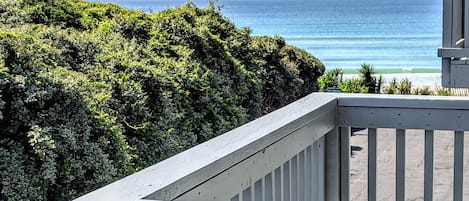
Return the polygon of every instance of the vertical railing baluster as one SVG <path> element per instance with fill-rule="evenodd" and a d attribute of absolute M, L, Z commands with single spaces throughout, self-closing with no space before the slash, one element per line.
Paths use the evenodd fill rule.
<path fill-rule="evenodd" d="M 405 199 L 405 146 L 405 130 L 403 129 L 397 129 L 396 132 L 396 201 L 404 201 Z"/>
<path fill-rule="evenodd" d="M 298 163 L 298 155 L 295 155 L 291 160 L 291 177 L 290 175 L 291 181 L 290 183 L 291 187 L 291 201 L 298 201 Z"/>
<path fill-rule="evenodd" d="M 290 165 L 289 161 L 288 161 L 284 163 L 283 168 L 283 201 L 290 201 Z"/>
<path fill-rule="evenodd" d="M 340 200 L 340 161 L 341 157 L 340 150 L 340 137 L 339 132 L 341 131 L 337 128 L 335 128 L 326 135 L 326 159 L 325 157 L 326 166 L 325 171 L 326 169 L 326 200 Z"/>
<path fill-rule="evenodd" d="M 463 165 L 464 161 L 464 132 L 462 131 L 457 131 L 455 132 L 454 143 L 454 186 L 453 184 L 454 190 L 454 201 L 462 201 L 463 199 L 463 174 L 464 169 Z"/>
<path fill-rule="evenodd" d="M 298 177 L 299 184 L 298 187 L 299 187 L 298 194 L 298 200 L 301 201 L 305 201 L 305 152 L 304 150 L 300 152 L 298 156 L 299 156 L 299 160 Z"/>
<path fill-rule="evenodd" d="M 319 142 L 317 141 L 313 143 L 312 150 L 312 194 L 312 200 L 319 200 L 319 162 L 320 164 L 319 157 L 319 148 L 318 146 Z"/>
<path fill-rule="evenodd" d="M 433 177 L 434 161 L 433 163 L 434 157 L 434 132 L 431 130 L 425 130 L 425 141 L 424 162 L 424 200 L 427 201 L 432 201 L 433 199 Z"/>
<path fill-rule="evenodd" d="M 254 201 L 263 201 L 263 195 L 262 191 L 263 193 L 262 184 L 262 179 L 261 179 L 257 181 L 256 181 L 254 185 Z"/>
<path fill-rule="evenodd" d="M 377 184 L 377 129 L 375 128 L 369 128 L 368 131 L 368 201 L 376 201 L 377 199 L 377 188 L 376 190 Z"/>
<path fill-rule="evenodd" d="M 318 195 L 317 200 L 320 201 L 325 201 L 326 199 L 326 177 L 327 179 L 325 167 L 326 169 L 326 158 L 325 160 L 326 154 L 326 145 L 325 147 L 326 141 L 326 137 L 324 136 L 318 140 L 317 146 L 318 148 L 317 157 L 318 161 L 317 168 L 318 166 L 317 173 L 317 181 Z"/>
<path fill-rule="evenodd" d="M 269 173 L 265 176 L 264 181 L 264 195 L 265 201 L 273 201 L 273 184 L 272 173 Z"/>
<path fill-rule="evenodd" d="M 275 168 L 274 175 L 275 185 L 274 189 L 275 201 L 281 201 L 282 199 L 282 181 L 281 166 L 276 169 Z"/>
<path fill-rule="evenodd" d="M 246 188 L 244 191 L 243 189 L 242 196 L 242 200 L 245 201 L 251 201 L 252 199 L 251 187 Z"/>
<path fill-rule="evenodd" d="M 341 201 L 349 201 L 350 199 L 349 195 L 350 193 L 350 150 L 351 152 L 350 145 L 350 127 L 341 127 L 340 130 L 340 183 L 340 187 Z"/>
<path fill-rule="evenodd" d="M 312 201 L 312 184 L 313 180 L 312 175 L 313 168 L 312 167 L 312 148 L 314 145 L 315 144 L 308 146 L 306 150 L 306 173 L 305 178 L 306 176 L 305 191 L 305 200 L 310 201 Z"/>

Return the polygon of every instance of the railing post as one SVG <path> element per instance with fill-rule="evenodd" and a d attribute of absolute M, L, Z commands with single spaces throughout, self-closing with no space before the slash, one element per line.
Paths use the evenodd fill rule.
<path fill-rule="evenodd" d="M 325 177 L 326 175 L 325 201 L 340 201 L 340 144 L 339 131 L 337 127 L 329 132 L 326 136 L 326 165 L 325 170 L 326 172 Z"/>
<path fill-rule="evenodd" d="M 443 0 L 443 25 L 442 42 L 442 46 L 443 48 L 448 47 L 453 47 L 452 42 L 452 20 L 453 4 L 453 0 Z M 450 87 L 451 85 L 451 76 L 450 78 L 451 70 L 450 68 L 451 64 L 451 58 L 442 58 L 442 86 L 445 87 Z"/>
<path fill-rule="evenodd" d="M 326 136 L 323 136 L 313 144 L 312 149 L 313 149 L 312 157 L 313 155 L 312 161 L 313 163 L 312 168 L 312 193 L 313 199 L 311 200 L 318 201 L 325 201 L 326 199 L 326 169 L 325 171 L 326 165 L 325 153 L 326 151 Z"/>
<path fill-rule="evenodd" d="M 349 187 L 350 179 L 349 175 L 350 169 L 349 163 L 350 157 L 350 145 L 349 140 L 350 134 L 350 130 L 348 127 L 336 128 L 326 135 L 326 201 L 349 201 Z"/>
<path fill-rule="evenodd" d="M 340 130 L 340 147 L 341 151 L 340 168 L 341 173 L 340 178 L 340 185 L 341 201 L 349 201 L 350 199 L 350 156 L 351 152 L 350 143 L 350 136 L 351 132 L 350 127 L 341 127 Z"/>

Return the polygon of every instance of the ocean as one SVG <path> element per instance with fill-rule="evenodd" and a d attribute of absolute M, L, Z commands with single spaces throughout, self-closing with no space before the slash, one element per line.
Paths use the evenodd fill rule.
<path fill-rule="evenodd" d="M 441 61 L 437 56 L 437 49 L 441 44 L 442 22 L 442 0 L 218 0 L 215 4 L 220 6 L 223 13 L 239 27 L 251 27 L 253 35 L 278 35 L 284 37 L 289 44 L 302 48 L 321 60 L 328 70 L 337 67 L 344 69 L 347 73 L 352 73 L 364 63 L 372 64 L 380 73 L 433 73 L 440 72 Z M 103 2 L 110 2 L 129 8 L 154 12 L 184 4 L 187 0 L 99 0 Z M 207 6 L 207 0 L 193 0 L 192 2 L 199 6 Z"/>

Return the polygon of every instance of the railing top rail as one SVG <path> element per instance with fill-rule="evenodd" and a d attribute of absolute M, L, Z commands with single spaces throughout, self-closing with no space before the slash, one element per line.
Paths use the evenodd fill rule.
<path fill-rule="evenodd" d="M 164 200 L 171 200 L 190 190 L 232 166 L 242 161 L 253 154 L 258 152 L 324 114 L 336 110 L 337 104 L 337 98 L 333 96 L 325 94 L 311 94 L 291 104 L 215 138 L 138 172 L 92 192 L 75 200 L 127 200 L 132 201 L 144 199 L 149 195 L 152 197 L 160 197 Z M 335 122 L 330 122 L 330 129 L 335 128 Z"/>
<path fill-rule="evenodd" d="M 456 110 L 469 110 L 469 97 L 440 96 L 427 96 L 405 95 L 388 95 L 366 94 L 342 94 L 338 93 L 333 95 L 338 98 L 338 107 L 358 107 L 381 108 L 388 108 L 429 109 Z"/>
<path fill-rule="evenodd" d="M 469 98 L 465 97 L 446 97 L 424 96 L 395 95 L 341 94 L 337 94 L 338 102 L 338 126 L 372 128 L 418 129 L 433 130 L 452 130 L 463 131 L 469 129 L 469 102 Z"/>
<path fill-rule="evenodd" d="M 378 127 L 407 129 L 412 128 L 433 130 L 438 129 L 469 130 L 469 98 L 463 97 L 448 97 L 362 94 L 324 93 L 315 93 L 262 117 L 163 161 L 97 190 L 77 199 L 78 200 L 133 200 L 151 199 L 171 200 L 193 189 L 230 168 L 277 142 L 306 125 L 328 115 L 332 118 L 320 120 L 321 126 L 325 134 L 337 126 L 377 128 Z"/>

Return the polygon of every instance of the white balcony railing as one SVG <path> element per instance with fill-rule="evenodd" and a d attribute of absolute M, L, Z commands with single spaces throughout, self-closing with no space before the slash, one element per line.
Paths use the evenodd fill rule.
<path fill-rule="evenodd" d="M 377 200 L 377 128 L 394 128 L 396 132 L 396 154 L 395 196 L 396 200 L 405 200 L 405 155 L 406 129 L 425 129 L 424 200 L 432 200 L 433 190 L 433 130 L 454 130 L 454 165 L 453 198 L 447 198 L 459 201 L 463 200 L 463 171 L 464 131 L 469 130 L 469 98 L 408 96 L 364 95 L 332 94 L 318 93 L 313 94 L 249 123 L 152 166 L 81 197 L 76 200 L 178 200 L 207 201 L 211 200 L 230 201 L 309 201 L 332 200 L 350 200 L 350 127 L 368 128 L 368 200 Z"/>

